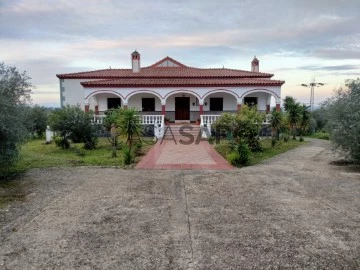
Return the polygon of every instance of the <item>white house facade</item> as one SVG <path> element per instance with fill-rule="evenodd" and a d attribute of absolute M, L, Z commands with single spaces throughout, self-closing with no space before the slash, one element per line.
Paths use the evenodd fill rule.
<path fill-rule="evenodd" d="M 60 80 L 60 88 L 61 106 L 68 105 L 81 105 L 85 111 L 92 110 L 98 115 L 103 115 L 108 109 L 120 107 L 133 107 L 139 110 L 142 115 L 159 115 L 172 121 L 179 122 L 193 122 L 205 115 L 219 115 L 223 112 L 237 112 L 245 104 L 256 106 L 259 111 L 269 112 L 271 99 L 273 97 L 276 103 L 276 108 L 280 110 L 281 88 L 285 81 L 271 80 L 272 74 L 259 72 L 259 61 L 255 56 L 251 63 L 251 71 L 221 68 L 199 68 L 189 67 L 169 57 L 165 58 L 150 66 L 141 67 L 140 54 L 135 50 L 131 55 L 131 69 L 108 69 L 57 75 Z"/>

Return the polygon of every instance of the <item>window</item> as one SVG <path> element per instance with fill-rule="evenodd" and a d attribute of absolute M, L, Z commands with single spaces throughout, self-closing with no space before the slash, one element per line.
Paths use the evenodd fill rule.
<path fill-rule="evenodd" d="M 250 106 L 248 107 L 252 107 L 257 106 L 257 99 L 259 98 L 255 97 L 245 97 L 244 100 L 244 104 Z"/>
<path fill-rule="evenodd" d="M 142 111 L 155 111 L 155 98 L 142 98 Z"/>
<path fill-rule="evenodd" d="M 210 98 L 210 111 L 223 111 L 223 98 Z"/>
<path fill-rule="evenodd" d="M 107 101 L 108 109 L 118 109 L 116 108 L 121 107 L 121 99 L 119 98 L 108 98 Z"/>

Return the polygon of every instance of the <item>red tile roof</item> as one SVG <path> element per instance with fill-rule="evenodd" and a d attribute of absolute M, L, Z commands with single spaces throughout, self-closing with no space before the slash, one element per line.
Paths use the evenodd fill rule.
<path fill-rule="evenodd" d="M 213 77 L 217 78 L 232 77 L 243 78 L 247 77 L 264 78 L 270 78 L 274 74 L 252 72 L 248 71 L 220 68 L 209 69 L 174 67 L 146 67 L 141 69 L 139 73 L 133 73 L 131 69 L 108 69 L 84 72 L 65 74 L 57 74 L 56 76 L 61 79 L 99 79 L 122 78 L 190 78 Z"/>
<path fill-rule="evenodd" d="M 169 57 L 167 57 L 150 66 L 141 68 L 140 72 L 134 74 L 131 69 L 108 69 L 74 73 L 64 74 L 57 74 L 56 76 L 61 79 L 99 79 L 99 80 L 80 83 L 85 87 L 99 87 L 103 86 L 112 87 L 116 87 L 165 86 L 189 86 L 232 85 L 282 85 L 284 81 L 269 80 L 273 74 L 240 70 L 223 68 L 200 68 L 188 67 Z M 158 66 L 166 61 L 171 61 L 180 67 L 166 67 Z"/>
<path fill-rule="evenodd" d="M 92 81 L 82 82 L 81 84 L 85 87 L 171 87 L 184 86 L 190 87 L 225 86 L 242 86 L 255 85 L 280 86 L 285 82 L 283 81 L 266 79 L 258 78 L 195 78 L 145 78 L 141 79 L 135 78 L 126 78 L 122 79 L 116 79 L 106 80 Z"/>

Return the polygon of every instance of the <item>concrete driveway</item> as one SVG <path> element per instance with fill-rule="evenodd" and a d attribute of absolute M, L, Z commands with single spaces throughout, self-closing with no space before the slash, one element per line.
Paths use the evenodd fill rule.
<path fill-rule="evenodd" d="M 28 194 L 25 201 L 13 203 L 9 208 L 0 210 L 1 225 L 0 242 L 0 269 L 360 269 L 360 170 L 356 167 L 328 165 L 333 158 L 327 142 L 315 140 L 310 143 L 253 167 L 227 171 L 145 170 L 124 170 L 109 168 L 76 168 L 37 170 L 28 173 L 22 181 L 26 183 Z"/>

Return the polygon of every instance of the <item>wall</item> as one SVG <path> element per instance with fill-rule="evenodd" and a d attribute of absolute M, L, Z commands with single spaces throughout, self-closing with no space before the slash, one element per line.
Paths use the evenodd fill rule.
<path fill-rule="evenodd" d="M 130 98 L 128 102 L 128 107 L 134 107 L 140 111 L 142 111 L 142 98 L 155 98 L 155 111 L 157 111 L 161 112 L 162 108 L 160 99 L 157 97 L 153 95 L 146 93 L 141 93 L 143 94 L 138 94 L 131 97 Z"/>
<path fill-rule="evenodd" d="M 217 94 L 212 94 L 205 98 L 204 103 L 204 107 L 203 105 L 204 111 L 209 111 L 210 109 L 210 98 L 222 97 L 223 99 L 223 111 L 232 111 L 237 110 L 237 101 L 235 97 L 229 94 L 225 93 L 215 93 Z M 205 101 L 208 104 L 206 105 L 205 106 Z"/>

